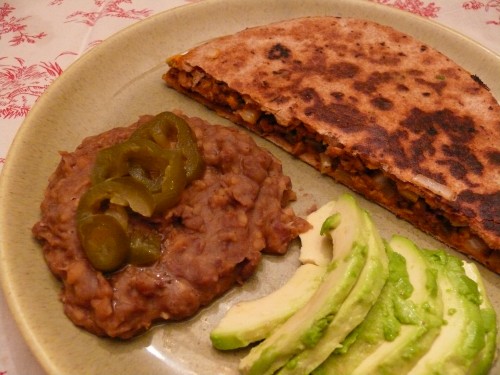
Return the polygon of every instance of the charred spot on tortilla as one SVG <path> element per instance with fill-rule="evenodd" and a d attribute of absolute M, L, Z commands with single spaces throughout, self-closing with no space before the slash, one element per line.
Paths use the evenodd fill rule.
<path fill-rule="evenodd" d="M 477 131 L 474 121 L 470 116 L 457 116 L 452 110 L 448 109 L 427 112 L 416 107 L 411 109 L 410 114 L 399 123 L 413 133 L 427 133 L 434 136 L 443 132 L 452 141 L 459 143 L 467 143 L 474 135 Z M 436 139 L 437 143 L 441 139 Z"/>
<path fill-rule="evenodd" d="M 268 59 L 272 60 L 276 60 L 290 57 L 291 53 L 290 49 L 289 49 L 281 44 L 282 43 L 278 43 L 274 45 L 273 45 L 270 50 L 269 50 L 267 55 Z"/>
<path fill-rule="evenodd" d="M 415 82 L 421 85 L 426 86 L 430 88 L 435 91 L 436 94 L 441 95 L 442 91 L 446 86 L 446 82 L 444 80 L 440 80 L 437 82 L 428 81 L 423 79 L 417 78 L 416 77 Z"/>
<path fill-rule="evenodd" d="M 402 84 L 397 84 L 396 87 L 397 90 L 401 92 L 407 92 L 411 90 L 406 86 L 407 85 Z"/>
<path fill-rule="evenodd" d="M 476 75 L 474 74 L 472 74 L 471 77 L 473 80 L 487 90 L 490 91 L 489 87 Z"/>
<path fill-rule="evenodd" d="M 500 190 L 498 162 L 500 131 L 500 106 L 482 81 L 433 48 L 388 26 L 365 20 L 337 17 L 320 16 L 299 18 L 251 28 L 213 40 L 169 59 L 169 70 L 162 76 L 167 85 L 203 103 L 221 115 L 263 136 L 331 177 L 384 207 L 428 233 L 500 273 L 500 243 L 498 214 L 488 207 L 498 206 L 497 195 Z M 223 95 L 214 95 L 221 86 L 225 92 L 244 100 L 240 106 L 229 107 Z M 239 56 L 245 56 L 236 69 L 223 61 L 234 54 L 235 45 Z M 215 48 L 226 58 L 213 59 L 206 56 Z"/>
<path fill-rule="evenodd" d="M 341 101 L 345 96 L 346 95 L 342 92 L 336 91 L 334 91 L 329 94 L 337 100 L 337 101 Z"/>
<path fill-rule="evenodd" d="M 381 96 L 373 98 L 370 102 L 373 106 L 378 109 L 383 111 L 387 111 L 391 110 L 394 106 L 394 104 L 392 101 Z"/>
<path fill-rule="evenodd" d="M 299 93 L 300 98 L 305 102 L 310 102 L 315 99 L 318 100 L 319 97 L 314 89 L 315 88 L 307 87 L 302 90 Z"/>
<path fill-rule="evenodd" d="M 355 81 L 353 88 L 358 91 L 365 94 L 371 94 L 377 91 L 379 86 L 385 83 L 390 82 L 393 78 L 393 72 L 385 72 L 381 73 L 381 72 L 376 71 L 369 74 L 368 78 L 364 81 Z"/>
<path fill-rule="evenodd" d="M 486 156 L 488 161 L 495 166 L 500 166 L 500 151 L 491 150 L 487 150 L 486 152 Z"/>
<path fill-rule="evenodd" d="M 351 79 L 351 78 L 355 77 L 360 70 L 360 66 L 353 64 L 349 62 L 340 62 L 338 63 L 332 64 L 331 69 L 331 73 L 334 77 L 338 79 L 347 78 Z"/>

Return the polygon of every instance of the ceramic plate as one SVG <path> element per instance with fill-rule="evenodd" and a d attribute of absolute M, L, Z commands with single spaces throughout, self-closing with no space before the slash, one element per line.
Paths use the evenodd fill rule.
<path fill-rule="evenodd" d="M 151 374 L 214 375 L 236 374 L 238 361 L 245 352 L 222 353 L 212 349 L 208 334 L 230 305 L 237 301 L 266 294 L 283 284 L 298 265 L 298 247 L 292 247 L 286 257 L 266 257 L 255 276 L 245 286 L 234 289 L 186 322 L 161 324 L 138 338 L 128 341 L 120 341 L 98 338 L 74 326 L 64 315 L 57 295 L 61 286 L 49 272 L 42 257 L 41 246 L 31 238 L 31 227 L 39 218 L 39 207 L 48 178 L 58 163 L 60 150 L 74 150 L 84 137 L 118 126 L 128 125 L 144 114 L 179 108 L 189 115 L 201 117 L 213 123 L 231 125 L 203 107 L 167 88 L 160 78 L 166 69 L 165 58 L 216 36 L 235 32 L 246 27 L 307 15 L 333 15 L 366 18 L 395 27 L 437 48 L 483 80 L 500 100 L 499 58 L 474 42 L 440 25 L 388 7 L 362 1 L 245 0 L 241 1 L 208 0 L 196 4 L 174 9 L 142 21 L 122 31 L 95 48 L 78 60 L 53 83 L 28 115 L 11 148 L 0 184 L 0 240 L 1 247 L 0 272 L 9 305 L 26 340 L 48 374 Z M 324 203 L 347 190 L 263 140 L 257 139 L 258 143 L 268 148 L 283 161 L 285 172 L 290 175 L 299 198 L 294 207 L 298 215 L 304 215 L 309 207 Z M 407 236 L 423 247 L 435 248 L 443 246 L 377 206 L 359 198 L 362 205 L 372 213 L 385 238 L 397 233 Z M 500 277 L 481 268 L 496 309 L 500 313 Z M 493 372 L 500 373 L 498 365 Z"/>

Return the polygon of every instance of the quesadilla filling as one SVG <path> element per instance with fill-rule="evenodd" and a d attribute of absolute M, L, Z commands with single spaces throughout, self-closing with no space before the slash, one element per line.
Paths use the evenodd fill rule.
<path fill-rule="evenodd" d="M 167 84 L 195 99 L 230 120 L 246 127 L 289 151 L 299 158 L 343 184 L 392 211 L 400 217 L 409 221 L 422 230 L 459 249 L 479 261 L 493 265 L 498 263 L 497 256 L 481 238 L 474 233 L 463 216 L 447 204 L 447 200 L 453 200 L 450 190 L 433 180 L 420 176 L 419 184 L 426 189 L 399 181 L 379 165 L 374 165 L 361 157 L 345 150 L 342 144 L 333 139 L 327 139 L 309 130 L 305 124 L 297 120 L 292 124 L 285 126 L 279 123 L 274 115 L 268 113 L 249 97 L 241 95 L 223 82 L 216 80 L 197 67 L 188 72 L 175 67 L 175 56 L 170 69 L 163 77 Z"/>

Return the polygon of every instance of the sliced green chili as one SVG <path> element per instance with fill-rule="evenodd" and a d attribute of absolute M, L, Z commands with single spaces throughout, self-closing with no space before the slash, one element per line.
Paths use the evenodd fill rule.
<path fill-rule="evenodd" d="M 163 112 L 154 117 L 153 119 L 134 132 L 131 139 L 143 138 L 153 141 L 159 145 L 166 148 L 173 148 L 182 152 L 184 156 L 185 169 L 188 183 L 200 177 L 203 171 L 204 165 L 202 157 L 197 145 L 195 136 L 186 121 L 180 117 L 170 112 Z"/>
<path fill-rule="evenodd" d="M 108 207 L 113 204 L 121 206 L 128 206 L 131 210 L 149 218 L 153 214 L 155 207 L 155 202 L 153 196 L 146 187 L 131 177 L 127 176 L 110 179 L 93 186 L 84 194 L 80 200 L 77 211 L 77 219 L 79 219 L 94 214 L 105 213 Z"/>
<path fill-rule="evenodd" d="M 77 227 L 80 240 L 90 262 L 97 269 L 104 272 L 113 272 L 127 262 L 141 266 L 155 262 L 161 256 L 161 238 L 157 233 L 129 227 L 129 210 L 146 217 L 150 217 L 154 214 L 163 214 L 166 210 L 179 202 L 183 190 L 188 183 L 201 176 L 203 172 L 204 164 L 193 133 L 185 120 L 168 111 L 156 116 L 133 133 L 129 140 L 102 150 L 97 155 L 91 177 L 92 187 L 81 197 L 77 210 Z"/>
<path fill-rule="evenodd" d="M 170 151 L 170 161 L 168 166 L 165 171 L 162 185 L 161 192 L 153 195 L 156 207 L 155 212 L 160 214 L 165 212 L 168 208 L 172 207 L 178 203 L 181 197 L 181 194 L 187 183 L 187 178 L 185 172 L 181 153 L 174 151 Z"/>
<path fill-rule="evenodd" d="M 165 154 L 165 150 L 157 144 L 146 139 L 135 139 L 124 142 L 103 150 L 98 154 L 92 175 L 92 183 L 97 184 L 111 178 L 120 177 L 129 175 L 133 177 L 152 191 L 159 191 L 161 188 L 163 173 L 168 163 L 168 158 Z"/>
<path fill-rule="evenodd" d="M 85 217 L 79 221 L 78 228 L 78 234 L 86 255 L 91 264 L 98 270 L 105 272 L 111 272 L 116 270 L 124 264 L 129 254 L 129 241 L 126 232 L 120 224 L 114 217 L 104 214 L 98 214 Z"/>
<path fill-rule="evenodd" d="M 153 263 L 158 260 L 161 254 L 161 238 L 159 234 L 151 231 L 134 230 L 130 235 L 130 250 L 128 262 L 134 265 L 141 266 L 145 266 Z"/>

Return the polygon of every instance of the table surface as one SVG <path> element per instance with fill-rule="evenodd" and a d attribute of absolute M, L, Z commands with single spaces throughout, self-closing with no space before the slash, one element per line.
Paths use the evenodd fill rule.
<path fill-rule="evenodd" d="M 67 67 L 84 53 L 111 35 L 127 26 L 165 10 L 180 6 L 185 6 L 198 0 L 71 0 L 47 0 L 43 1 L 21 0 L 5 0 L 0 7 L 0 169 L 9 161 L 7 156 L 9 147 L 25 117 L 41 94 Z M 371 0 L 379 3 L 398 8 L 432 19 L 466 35 L 500 55 L 500 0 L 436 0 L 431 2 L 418 0 Z M 0 289 L 0 375 L 40 375 L 45 373 L 30 351 L 17 328 Z"/>

